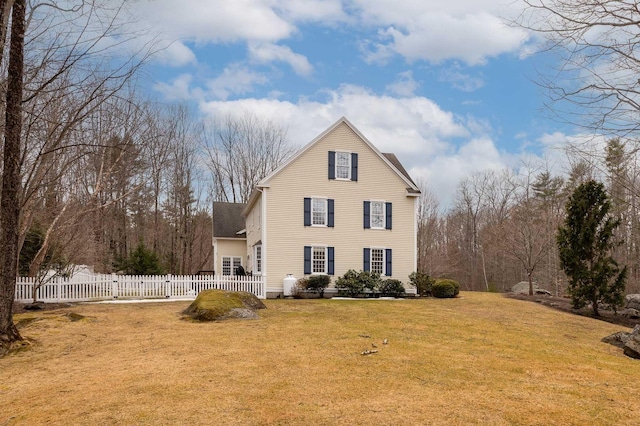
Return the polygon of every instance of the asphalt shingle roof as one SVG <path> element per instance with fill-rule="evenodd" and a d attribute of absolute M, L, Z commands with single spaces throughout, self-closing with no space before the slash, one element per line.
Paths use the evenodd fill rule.
<path fill-rule="evenodd" d="M 245 220 L 241 213 L 247 204 L 241 203 L 215 202 L 213 204 L 213 231 L 214 237 L 231 238 L 245 238 L 244 234 L 238 235 L 237 232 L 245 228 Z"/>

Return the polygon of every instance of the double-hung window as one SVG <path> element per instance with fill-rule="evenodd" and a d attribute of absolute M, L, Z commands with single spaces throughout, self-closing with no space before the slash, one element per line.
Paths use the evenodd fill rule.
<path fill-rule="evenodd" d="M 319 197 L 315 198 L 304 198 L 304 226 L 334 227 L 334 200 L 332 199 Z"/>
<path fill-rule="evenodd" d="M 343 180 L 358 181 L 358 154 L 344 151 L 328 151 L 328 178 L 331 180 Z"/>
<path fill-rule="evenodd" d="M 311 269 L 312 274 L 325 274 L 326 272 L 327 260 L 326 247 L 313 247 L 312 250 L 312 271 Z"/>
<path fill-rule="evenodd" d="M 371 209 L 370 224 L 371 228 L 378 229 L 385 229 L 385 203 L 382 201 L 371 201 Z"/>
<path fill-rule="evenodd" d="M 385 257 L 384 249 L 372 248 L 370 253 L 371 259 L 371 272 L 375 272 L 381 275 L 384 275 Z"/>
<path fill-rule="evenodd" d="M 313 198 L 311 204 L 311 213 L 312 225 L 321 226 L 327 226 L 327 199 Z"/>
<path fill-rule="evenodd" d="M 258 245 L 254 246 L 254 273 L 257 274 L 261 274 L 262 272 L 262 245 L 258 244 Z"/>
<path fill-rule="evenodd" d="M 392 229 L 392 203 L 383 201 L 364 201 L 364 229 Z"/>
<path fill-rule="evenodd" d="M 384 248 L 364 248 L 364 255 L 363 270 L 377 273 L 384 276 L 392 276 L 392 249 Z"/>
<path fill-rule="evenodd" d="M 334 275 L 334 254 L 335 252 L 334 247 L 322 246 L 304 246 L 304 274 L 323 274 Z"/>
<path fill-rule="evenodd" d="M 335 173 L 336 179 L 343 179 L 348 180 L 350 179 L 351 165 L 351 158 L 350 153 L 346 152 L 339 152 L 339 150 L 336 154 L 336 171 Z"/>
<path fill-rule="evenodd" d="M 222 256 L 222 275 L 235 275 L 238 267 L 242 265 L 242 257 L 226 256 Z"/>

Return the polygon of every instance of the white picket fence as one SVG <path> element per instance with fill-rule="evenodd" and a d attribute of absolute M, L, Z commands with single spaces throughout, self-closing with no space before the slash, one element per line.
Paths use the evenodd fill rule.
<path fill-rule="evenodd" d="M 208 289 L 218 289 L 232 291 L 244 291 L 255 294 L 258 298 L 266 299 L 266 285 L 264 277 L 258 276 L 221 276 L 203 275 L 181 276 L 174 275 L 148 276 L 108 275 L 96 274 L 91 276 L 83 276 L 79 278 L 55 278 L 36 289 L 36 300 L 48 303 L 60 302 L 97 301 L 117 299 L 136 299 L 167 298 L 174 299 L 195 297 L 200 291 Z M 38 285 L 33 277 L 17 277 L 15 301 L 26 303 L 33 301 L 33 288 Z"/>

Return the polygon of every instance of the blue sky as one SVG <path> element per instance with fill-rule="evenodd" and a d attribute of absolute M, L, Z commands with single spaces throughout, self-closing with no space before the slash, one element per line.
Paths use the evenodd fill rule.
<path fill-rule="evenodd" d="M 470 173 L 507 167 L 518 168 L 525 158 L 561 158 L 559 147 L 574 131 L 554 121 L 543 110 L 543 94 L 534 83 L 538 70 L 546 70 L 552 59 L 535 52 L 539 41 L 525 31 L 505 24 L 504 19 L 518 15 L 520 2 L 493 0 L 318 0 L 302 1 L 280 0 L 187 0 L 179 2 L 168 0 L 153 0 L 134 3 L 133 14 L 158 32 L 160 42 L 169 46 L 154 59 L 147 86 L 156 98 L 172 102 L 189 101 L 202 116 L 217 117 L 249 111 L 285 126 L 292 146 L 303 146 L 344 114 L 381 152 L 395 152 L 414 178 L 424 180 L 445 206 L 451 204 L 458 182 Z"/>

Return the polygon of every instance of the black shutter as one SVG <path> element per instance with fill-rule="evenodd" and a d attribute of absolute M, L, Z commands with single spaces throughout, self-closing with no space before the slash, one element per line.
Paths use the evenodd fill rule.
<path fill-rule="evenodd" d="M 365 229 L 371 228 L 370 227 L 370 201 L 364 201 L 364 213 L 363 224 Z"/>
<path fill-rule="evenodd" d="M 385 221 L 385 228 L 388 229 L 392 229 L 392 203 L 385 203 L 386 213 L 385 211 L 386 216 Z"/>
<path fill-rule="evenodd" d="M 311 274 L 311 246 L 304 246 L 304 274 Z"/>
<path fill-rule="evenodd" d="M 329 151 L 328 154 L 328 177 L 330 180 L 335 179 L 335 171 L 336 155 L 335 151 Z"/>
<path fill-rule="evenodd" d="M 328 275 L 334 275 L 334 247 L 329 247 L 327 248 L 328 262 L 328 266 L 327 271 Z"/>
<path fill-rule="evenodd" d="M 364 248 L 363 270 L 364 271 L 370 271 L 370 248 Z"/>
<path fill-rule="evenodd" d="M 352 153 L 351 156 L 351 181 L 358 181 L 358 154 L 356 153 Z"/>
<path fill-rule="evenodd" d="M 392 276 L 392 249 L 386 249 L 385 252 L 385 261 L 386 265 L 385 270 L 385 275 L 388 276 Z"/>
<path fill-rule="evenodd" d="M 311 226 L 311 198 L 304 198 L 304 226 Z"/>
<path fill-rule="evenodd" d="M 327 202 L 328 215 L 327 226 L 330 227 L 334 227 L 334 200 L 332 199 L 328 199 Z"/>

